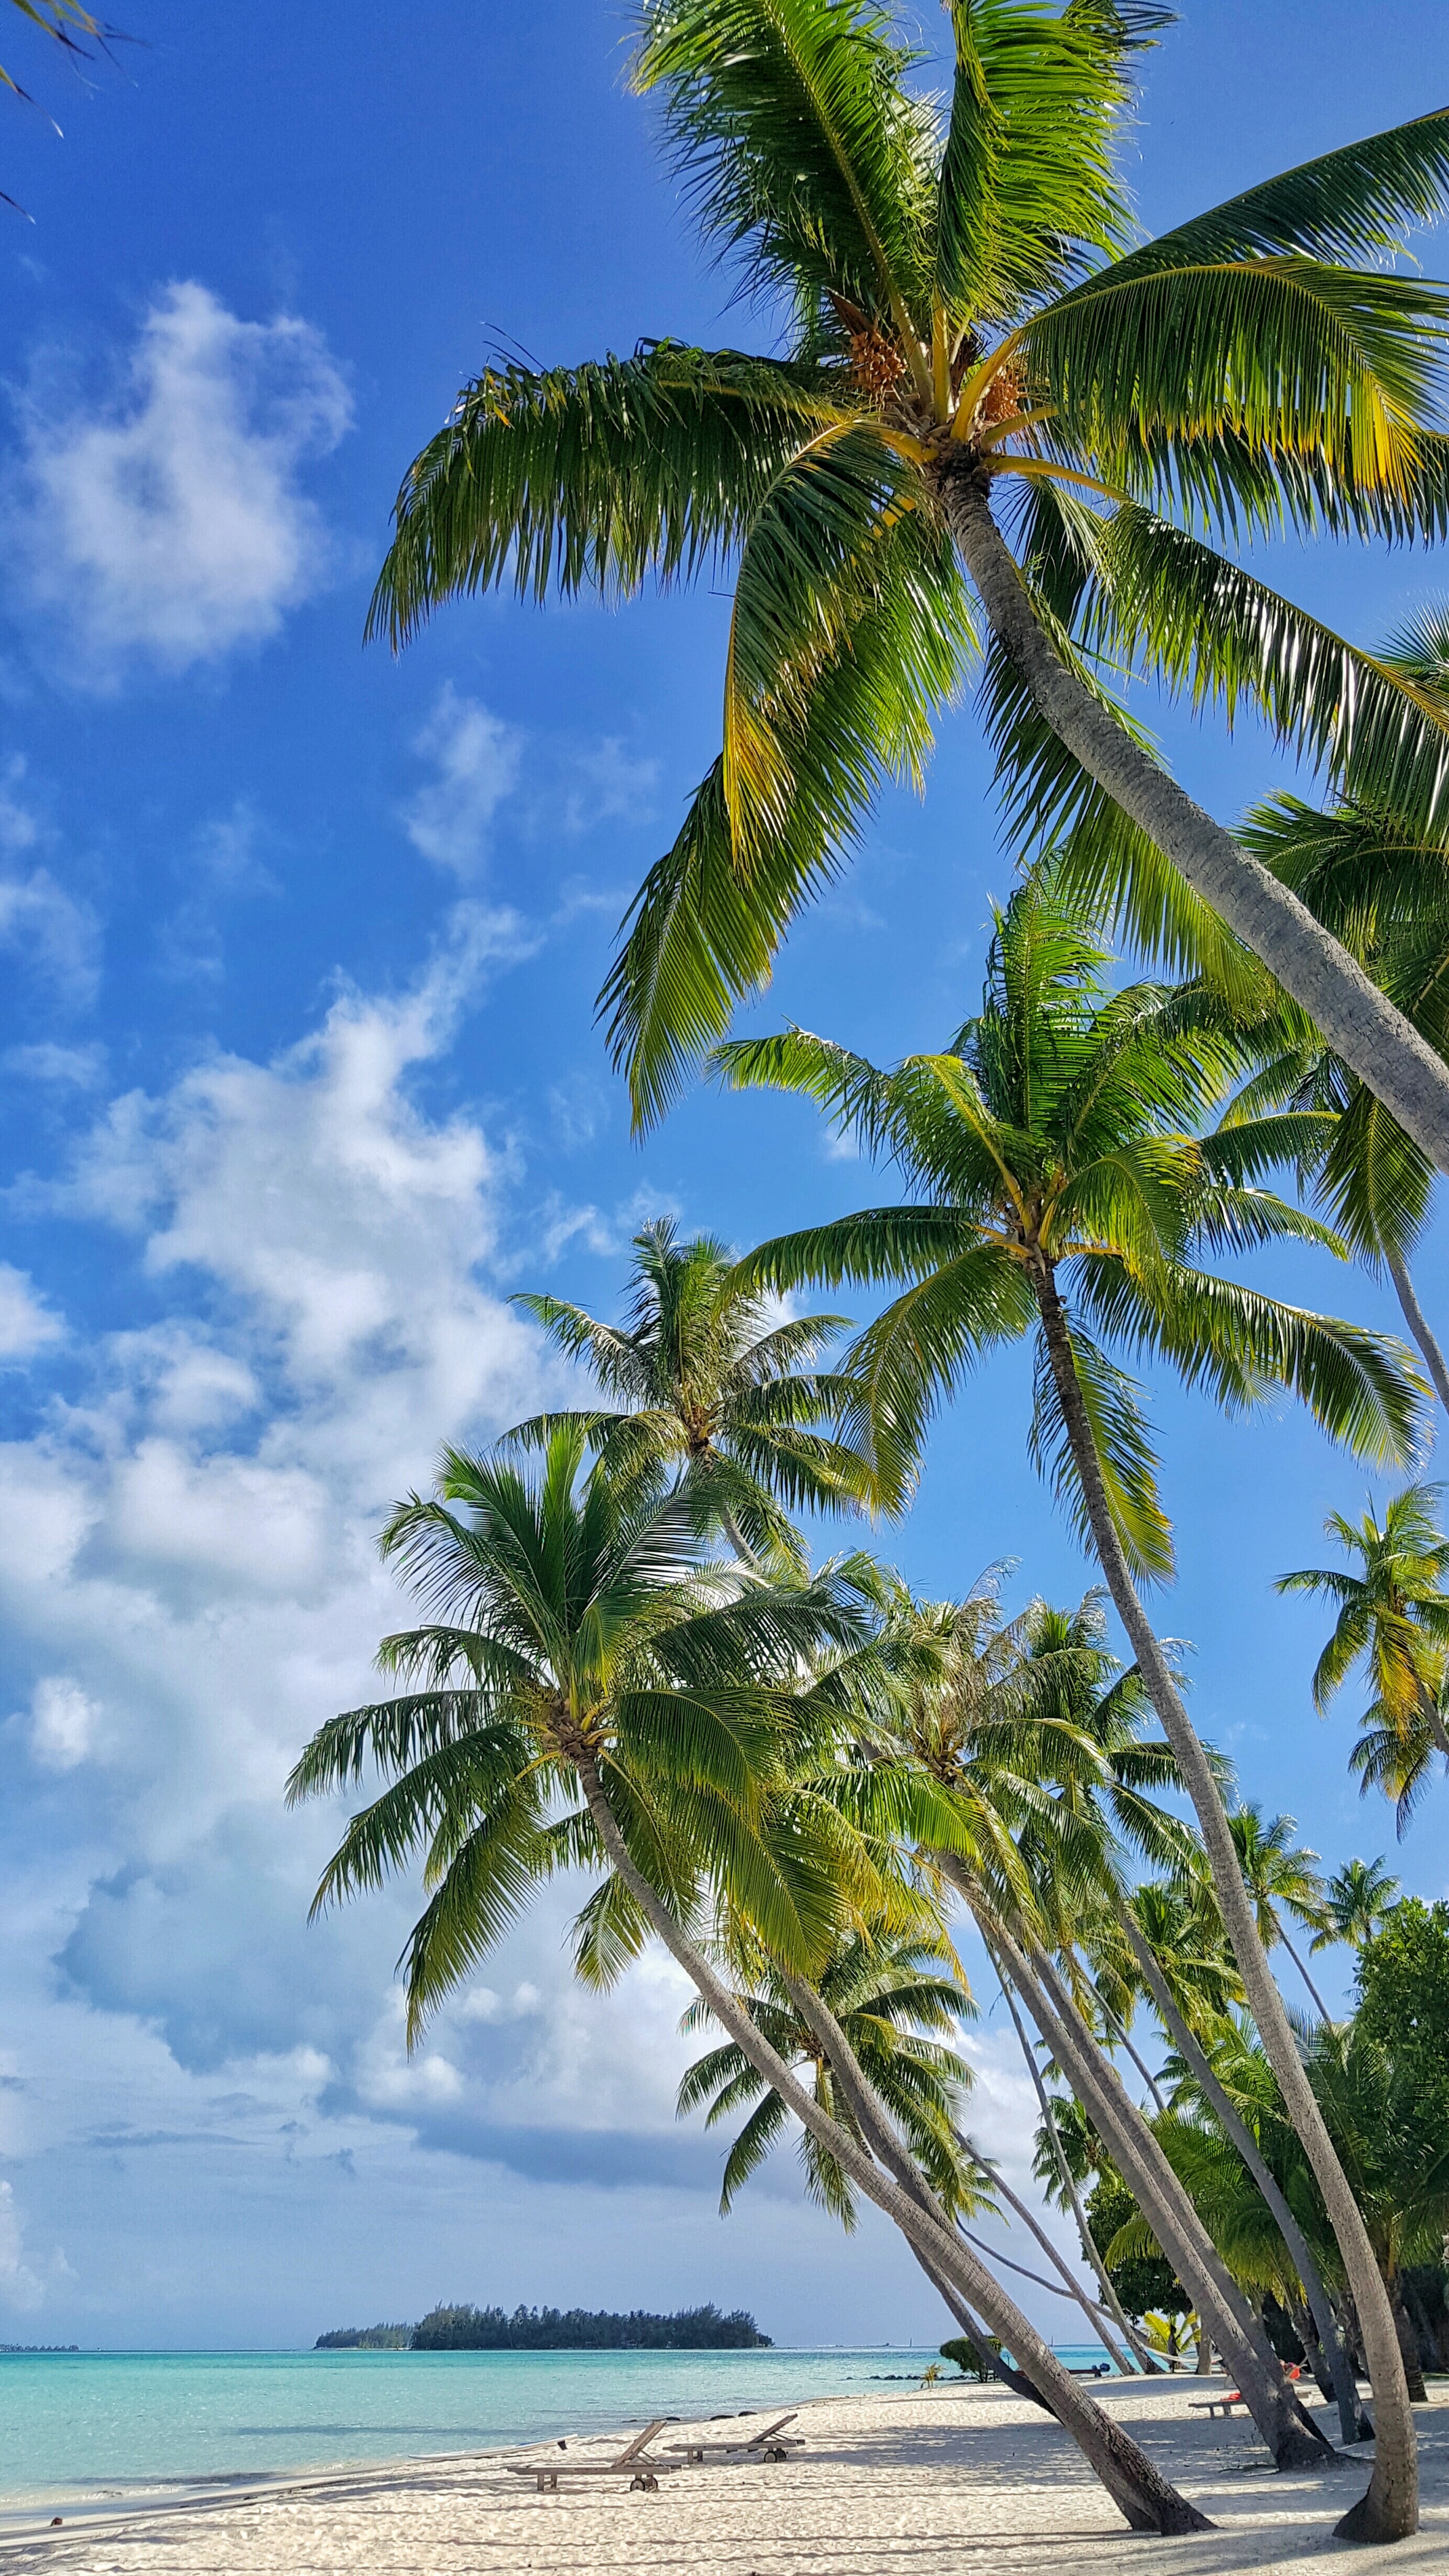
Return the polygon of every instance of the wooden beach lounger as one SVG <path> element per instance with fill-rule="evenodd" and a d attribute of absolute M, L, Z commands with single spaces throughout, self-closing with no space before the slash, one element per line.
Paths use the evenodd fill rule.
<path fill-rule="evenodd" d="M 1230 2419 L 1235 2409 L 1245 2405 L 1240 2391 L 1234 2390 L 1223 2395 L 1189 2402 L 1190 2411 L 1208 2411 L 1210 2418 L 1220 2412 Z M 1301 2378 L 1301 2365 L 1295 2365 L 1284 2373 L 1290 2384 L 1297 2384 Z"/>
<path fill-rule="evenodd" d="M 802 2436 L 780 2438 L 784 2427 L 796 2420 L 796 2410 L 792 2410 L 748 2438 L 729 2441 L 704 2438 L 668 2445 L 668 2453 L 681 2455 L 684 2461 L 699 2464 L 707 2460 L 738 2461 L 752 2458 L 768 2461 L 782 2461 L 790 2451 L 805 2447 Z"/>
<path fill-rule="evenodd" d="M 648 2445 L 671 2419 L 666 2417 L 652 2420 L 612 2461 L 566 2460 L 558 2449 L 549 2457 L 505 2464 L 511 2474 L 535 2478 L 538 2493 L 557 2489 L 561 2477 L 604 2477 L 630 2473 L 630 2489 L 657 2490 L 658 2472 L 673 2473 L 685 2464 L 681 2461 L 644 2458 Z"/>

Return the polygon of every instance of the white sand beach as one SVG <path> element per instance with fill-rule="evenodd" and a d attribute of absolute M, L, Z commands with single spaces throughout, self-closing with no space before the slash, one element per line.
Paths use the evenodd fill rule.
<path fill-rule="evenodd" d="M 625 2480 L 582 2481 L 542 2495 L 506 2467 L 525 2452 L 419 2462 L 274 2486 L 258 2493 L 15 2540 L 0 2551 L 5 2576 L 40 2567 L 85 2576 L 293 2576 L 587 2576 L 626 2567 L 633 2576 L 931 2576 L 959 2564 L 995 2569 L 1181 2571 L 1181 2576 L 1217 2576 L 1217 2571 L 1290 2571 L 1328 2561 L 1407 2576 L 1449 2567 L 1449 2390 L 1420 2411 L 1424 2520 L 1418 2538 L 1390 2549 L 1343 2551 L 1331 2525 L 1366 2483 L 1368 2454 L 1333 2473 L 1276 2477 L 1250 2424 L 1191 2413 L 1201 2382 L 1115 2384 L 1105 2400 L 1217 2526 L 1210 2535 L 1165 2541 L 1132 2536 L 1059 2429 L 1000 2389 L 953 2388 L 808 2403 L 795 2421 L 808 2446 L 785 2463 L 687 2467 L 650 2493 L 629 2492 Z M 608 2440 L 569 2445 L 569 2458 L 608 2458 L 618 2446 Z"/>

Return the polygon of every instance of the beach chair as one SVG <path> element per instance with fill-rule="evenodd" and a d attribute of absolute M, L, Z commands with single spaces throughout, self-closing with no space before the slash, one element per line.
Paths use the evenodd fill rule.
<path fill-rule="evenodd" d="M 782 2437 L 785 2427 L 796 2420 L 796 2410 L 791 2410 L 746 2439 L 723 2440 L 700 2437 L 666 2446 L 668 2455 L 679 2455 L 684 2463 L 702 2464 L 707 2461 L 736 2462 L 752 2459 L 771 2462 L 783 2461 L 791 2452 L 805 2448 L 803 2437 L 793 2436 Z"/>
<path fill-rule="evenodd" d="M 505 2464 L 510 2474 L 535 2478 L 538 2493 L 557 2490 L 561 2478 L 586 2478 L 628 2475 L 630 2491 L 657 2492 L 658 2473 L 671 2474 L 684 2465 L 682 2461 L 646 2458 L 648 2445 L 672 2418 L 653 2419 L 612 2461 L 567 2460 L 560 2456 L 562 2445 L 549 2457 Z"/>
<path fill-rule="evenodd" d="M 1236 2390 L 1204 2399 L 1189 2401 L 1189 2411 L 1206 2411 L 1211 2418 L 1220 2413 L 1226 2418 L 1231 2418 L 1235 2409 L 1244 2406 L 1244 2401 L 1240 2392 Z"/>

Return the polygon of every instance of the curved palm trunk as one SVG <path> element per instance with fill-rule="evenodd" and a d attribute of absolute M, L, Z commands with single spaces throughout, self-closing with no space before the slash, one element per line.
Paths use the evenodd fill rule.
<path fill-rule="evenodd" d="M 1005 1927 L 993 1921 L 992 1932 L 1047 2044 L 1058 2060 L 1232 2373 L 1240 2385 L 1253 2419 L 1280 2469 L 1323 2466 L 1334 2458 L 1317 2427 L 1306 2418 L 1254 2313 L 1208 2235 L 1191 2200 L 1106 2055 L 1086 2031 L 1048 1961 L 1037 1954 L 1028 1959 Z"/>
<path fill-rule="evenodd" d="M 1026 2227 L 1059 2276 L 1065 2294 L 1073 2298 L 1122 2375 L 1131 2375 L 1126 2357 L 1116 2349 L 1106 2331 L 1106 2311 L 1090 2299 L 1046 2231 L 1039 2223 L 1028 2204 L 1021 2199 L 994 2166 L 984 2165 L 994 2188 Z"/>
<path fill-rule="evenodd" d="M 990 2373 L 1019 2396 L 1051 2412 L 1048 2401 L 1041 2396 L 1027 2376 L 991 2349 L 992 2339 L 969 2305 L 944 2277 L 926 2254 L 918 2247 L 911 2247 L 918 2264 L 941 2298 L 952 2318 L 975 2345 Z"/>
<path fill-rule="evenodd" d="M 1007 1976 L 988 1941 L 987 1945 L 1032 2083 L 1043 2123 L 1076 2225 L 1083 2258 L 1097 2279 L 1106 2305 L 1144 2373 L 1160 2376 L 1160 2366 L 1127 2319 L 1086 2216 L 1080 2190 L 1063 2148 L 1050 2098 L 1046 2090 L 1030 2039 L 1021 2021 Z M 1124 2354 L 1107 2343 L 1117 2368 L 1125 2375 L 1134 2375 Z"/>
<path fill-rule="evenodd" d="M 992 517 L 987 479 L 970 458 L 940 468 L 937 486 L 954 539 L 994 631 L 1053 731 L 1092 776 L 1309 1013 L 1337 1053 L 1388 1108 L 1441 1171 L 1449 1171 L 1449 1070 L 1342 946 L 1317 922 L 1304 904 L 1243 848 L 1128 736 L 1062 659 L 1037 620 L 1019 570 Z"/>
<path fill-rule="evenodd" d="M 1117 1918 L 1167 2034 L 1190 2069 L 1199 2090 L 1244 2163 L 1276 2223 L 1299 2274 L 1338 2405 L 1342 2441 L 1350 2444 L 1360 2437 L 1360 2413 L 1353 2370 L 1322 2275 L 1291 2208 L 1262 2155 L 1258 2142 L 1231 2100 L 1175 2002 L 1159 1962 L 1126 1901 L 1118 1899 Z"/>
<path fill-rule="evenodd" d="M 1399 1252 L 1384 1247 L 1384 1256 L 1406 1322 L 1424 1360 L 1441 1405 L 1449 1415 L 1449 1371 L 1439 1344 L 1420 1307 L 1408 1266 Z"/>
<path fill-rule="evenodd" d="M 1363 2220 L 1329 2136 L 1257 1931 L 1217 1783 L 1136 1590 L 1110 1512 L 1093 1437 L 1074 1367 L 1069 1330 L 1050 1265 L 1042 1264 L 1035 1281 L 1053 1378 L 1085 1500 L 1097 1558 L 1198 1818 L 1224 1922 L 1248 2000 L 1288 2113 L 1315 2173 L 1360 2320 L 1374 2401 L 1376 2455 L 1369 2490 L 1336 2528 L 1343 2539 L 1383 2542 L 1410 2535 L 1419 2528 L 1418 2461 L 1412 2414 L 1393 2315 Z"/>
<path fill-rule="evenodd" d="M 715 2018 L 795 2117 L 830 2151 L 848 2177 L 955 2286 L 1021 2364 L 1133 2528 L 1165 2535 L 1210 2530 L 1212 2524 L 1163 2477 L 1141 2448 L 1091 2400 L 999 2285 L 954 2233 L 909 2196 L 871 2157 L 864 2145 L 830 2118 L 784 2063 L 634 1862 L 604 1793 L 597 1769 L 585 1758 L 577 1764 L 580 1782 L 605 1853 L 656 1935 L 689 1978 Z"/>
<path fill-rule="evenodd" d="M 918 2208 L 929 2213 L 957 2240 L 955 2224 L 942 2211 L 861 2069 L 847 2036 L 822 1995 L 781 1970 L 796 2007 L 820 2043 L 836 2082 L 865 2142 Z M 1115 2473 L 1103 2479 L 1129 2519 L 1133 2501 Z"/>

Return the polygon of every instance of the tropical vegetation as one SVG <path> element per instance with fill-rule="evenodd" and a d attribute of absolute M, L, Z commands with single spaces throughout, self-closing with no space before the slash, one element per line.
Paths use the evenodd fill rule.
<path fill-rule="evenodd" d="M 1347 145 L 1148 241 L 1132 222 L 1123 163 L 1142 55 L 1169 22 L 1152 0 L 949 0 L 943 85 L 886 0 L 637 0 L 632 64 L 696 220 L 764 314 L 759 351 L 644 340 L 629 356 L 485 368 L 407 473 L 370 626 L 404 646 L 444 601 L 508 583 L 533 601 L 725 574 L 731 608 L 719 754 L 630 908 L 601 1004 L 641 1127 L 706 1063 L 721 1087 L 801 1094 L 896 1185 L 883 1201 L 738 1252 L 663 1218 L 638 1234 L 620 1322 L 544 1292 L 521 1302 L 585 1384 L 484 1451 L 445 1449 L 435 1489 L 396 1506 L 381 1543 L 420 1620 L 378 1650 L 386 1695 L 325 1722 L 299 1757 L 288 1794 L 358 1799 L 317 1891 L 317 1911 L 418 1868 L 423 1900 L 402 1960 L 410 2044 L 556 1878 L 587 1881 L 570 1934 L 576 1975 L 602 1990 L 658 1941 L 694 1990 L 679 2108 L 722 2133 L 722 2208 L 788 2143 L 805 2193 L 849 2230 L 869 2202 L 901 2233 L 959 2329 L 941 2350 L 1045 2405 L 1136 2530 L 1190 2533 L 1207 2520 L 1057 2358 L 1010 2284 L 1069 2299 L 1124 2372 L 1222 2355 L 1278 2468 L 1327 2471 L 1337 2456 L 1284 2366 L 1303 2365 L 1375 2465 L 1340 2535 L 1392 2541 L 1418 2528 L 1415 2399 L 1449 2352 L 1449 1913 L 1404 1897 L 1380 1859 L 1329 1872 L 1197 1732 L 1147 1597 L 1176 1567 L 1145 1373 L 1230 1417 L 1291 1399 L 1354 1460 L 1409 1484 L 1329 1531 L 1351 1563 L 1281 1578 L 1335 1614 L 1310 1687 L 1325 1710 L 1361 1665 L 1371 1694 L 1350 1766 L 1409 1822 L 1448 1743 L 1449 1555 L 1420 1466 L 1433 1393 L 1449 1408 L 1449 1373 L 1412 1272 L 1449 1146 L 1448 628 L 1436 612 L 1366 653 L 1264 585 L 1238 551 L 1279 532 L 1395 541 L 1449 532 L 1449 436 L 1441 420 L 1448 296 L 1397 256 L 1449 203 L 1449 112 Z M 995 914 L 981 1005 L 938 1048 L 889 1067 L 805 1029 L 730 1038 L 802 909 L 845 863 L 887 779 L 922 779 L 934 728 L 972 683 L 1020 876 Z M 858 1541 L 909 1509 L 936 1418 L 997 1354 L 1027 1342 L 1035 1359 L 1025 1444 L 1102 1583 L 1077 1604 L 1004 1608 L 1007 1567 L 926 1600 Z M 1136 681 L 1231 720 L 1248 707 L 1324 782 L 1325 806 L 1279 794 L 1231 834 L 1187 798 L 1127 705 Z M 1074 2264 L 972 2127 L 969 2025 L 1000 2001 L 1037 2103 L 1036 2178 L 1076 2231 Z M 1386 1274 L 1415 1347 L 1257 1284 L 1255 1255 Z M 1335 2016 L 1314 1960 L 1350 1952 L 1356 2002 Z M 871 1301 L 865 1322 L 793 1309 L 815 1287 Z"/>

